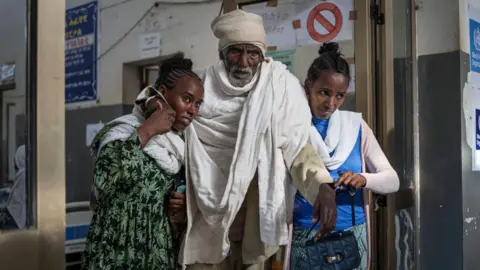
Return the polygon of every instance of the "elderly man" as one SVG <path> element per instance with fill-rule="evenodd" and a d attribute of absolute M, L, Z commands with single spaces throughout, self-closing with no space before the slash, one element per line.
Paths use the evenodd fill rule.
<path fill-rule="evenodd" d="M 321 218 L 322 226 L 320 232 L 330 231 L 335 225 L 336 218 L 335 193 L 329 184 L 332 180 L 321 161 L 307 141 L 310 126 L 311 114 L 302 85 L 281 63 L 265 58 L 266 44 L 266 35 L 261 16 L 237 10 L 218 17 L 212 22 L 212 29 L 219 42 L 220 61 L 207 69 L 203 79 L 205 90 L 205 101 L 197 118 L 186 133 L 187 149 L 186 161 L 187 177 L 187 208 L 188 224 L 180 252 L 180 263 L 190 269 L 263 269 L 263 263 L 278 250 L 279 246 L 288 244 L 288 222 L 291 217 L 294 195 L 297 188 L 314 206 L 314 217 Z"/>

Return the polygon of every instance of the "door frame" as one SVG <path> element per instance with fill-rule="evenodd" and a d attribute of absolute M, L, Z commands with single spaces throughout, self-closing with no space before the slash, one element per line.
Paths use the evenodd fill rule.
<path fill-rule="evenodd" d="M 376 243 L 377 247 L 381 246 L 382 248 L 377 249 L 378 259 L 378 269 L 397 270 L 397 258 L 395 241 L 396 235 L 395 213 L 400 209 L 410 207 L 414 207 L 414 249 L 419 246 L 418 242 L 420 233 L 419 226 L 420 215 L 419 210 L 419 147 L 418 110 L 418 99 L 416 31 L 416 15 L 417 5 L 415 0 L 410 0 L 411 10 L 411 36 L 409 37 L 411 41 L 412 69 L 411 73 L 412 79 L 412 127 L 413 133 L 412 137 L 413 147 L 413 189 L 403 189 L 396 193 L 392 194 L 386 196 L 386 208 L 381 209 L 377 214 L 377 224 L 382 226 L 378 228 L 378 240 Z M 384 19 L 384 24 L 378 26 L 380 36 L 377 41 L 380 45 L 379 56 L 381 73 L 380 74 L 380 86 L 378 90 L 376 103 L 377 109 L 376 117 L 377 129 L 377 137 L 381 146 L 389 160 L 395 160 L 396 156 L 395 143 L 391 135 L 393 130 L 400 127 L 395 127 L 395 117 L 394 83 L 395 79 L 394 64 L 394 44 L 395 40 L 394 35 L 394 19 L 393 0 L 378 0 Z M 418 269 L 419 251 L 414 254 L 415 269 Z M 400 178 L 402 172 L 398 172 Z"/>
<path fill-rule="evenodd" d="M 373 46 L 375 41 L 373 35 L 373 26 L 371 16 L 371 5 L 370 1 L 364 0 L 354 0 L 355 15 L 354 30 L 354 47 L 355 77 L 356 83 L 355 87 L 356 111 L 362 113 L 363 120 L 373 129 L 375 126 L 375 99 L 374 95 L 375 69 L 374 60 L 375 58 Z M 377 245 L 376 245 L 378 236 L 375 229 L 377 223 L 374 222 L 375 214 L 371 211 L 372 214 L 370 218 L 371 221 L 369 225 L 371 228 L 369 237 L 371 250 L 370 250 L 372 269 L 377 269 L 378 256 L 376 255 Z M 368 204 L 372 210 L 375 197 L 373 193 L 368 192 Z"/>
<path fill-rule="evenodd" d="M 379 30 L 379 37 L 377 40 L 379 47 L 378 57 L 380 70 L 377 74 L 379 74 L 379 78 L 380 86 L 377 90 L 376 100 L 377 108 L 376 116 L 377 128 L 377 137 L 383 150 L 390 161 L 395 157 L 395 153 L 390 134 L 395 129 L 394 112 L 394 69 L 393 18 L 392 14 L 393 10 L 393 5 L 392 1 L 385 0 L 376 1 L 380 8 L 380 12 L 384 15 L 384 25 L 376 25 Z M 392 270 L 396 268 L 395 237 L 395 222 L 394 218 L 395 206 L 395 202 L 394 195 L 386 195 L 386 208 L 378 210 L 376 220 L 378 224 L 377 231 L 379 235 L 377 243 L 378 269 Z"/>
<path fill-rule="evenodd" d="M 30 229 L 2 233 L 0 237 L 0 260 L 6 269 L 32 269 L 65 270 L 64 244 L 65 234 L 65 151 L 64 140 L 65 122 L 64 81 L 65 77 L 64 62 L 65 6 L 65 1 L 49 0 L 28 0 L 26 13 L 27 51 L 27 85 L 25 92 L 27 103 L 26 109 L 28 137 L 27 142 L 27 171 L 31 172 L 28 178 L 28 195 L 27 204 L 30 208 L 29 213 L 34 218 L 29 220 Z"/>

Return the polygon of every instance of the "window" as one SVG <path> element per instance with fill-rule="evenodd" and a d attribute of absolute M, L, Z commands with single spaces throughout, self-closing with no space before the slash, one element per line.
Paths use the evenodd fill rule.
<path fill-rule="evenodd" d="M 141 67 L 142 78 L 141 87 L 140 89 L 142 89 L 149 85 L 153 85 L 158 77 L 159 75 L 159 66 L 157 65 L 151 65 L 147 66 Z"/>
<path fill-rule="evenodd" d="M 30 201 L 29 186 L 33 181 L 28 154 L 31 147 L 30 139 L 34 137 L 29 131 L 29 100 L 30 96 L 27 71 L 27 48 L 28 40 L 25 35 L 27 24 L 27 1 L 5 0 L 0 3 L 0 35 L 10 37 L 2 41 L 0 45 L 0 117 L 1 123 L 0 144 L 0 231 L 26 228 L 32 223 Z"/>

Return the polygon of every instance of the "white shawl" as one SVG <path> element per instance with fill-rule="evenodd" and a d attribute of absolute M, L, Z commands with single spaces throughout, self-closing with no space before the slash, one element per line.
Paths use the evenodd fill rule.
<path fill-rule="evenodd" d="M 336 110 L 331 116 L 329 122 L 325 140 L 324 141 L 317 129 L 312 125 L 310 132 L 310 143 L 312 144 L 323 161 L 328 170 L 332 171 L 338 169 L 345 161 L 349 156 L 358 138 L 359 131 L 362 123 L 362 115 L 359 113 Z M 331 152 L 335 153 L 330 157 Z"/>
<path fill-rule="evenodd" d="M 151 138 L 143 148 L 143 152 L 155 160 L 158 166 L 170 174 L 175 174 L 179 172 L 181 167 L 184 162 L 184 143 L 180 136 L 173 132 L 169 132 L 161 135 L 156 135 Z M 104 136 L 99 147 L 95 151 L 97 157 L 101 149 L 110 142 L 117 140 L 125 141 L 132 135 L 143 122 L 145 120 L 141 109 L 139 105 L 135 105 L 132 114 L 122 116 L 112 121 L 108 125 L 114 123 L 119 123 L 111 128 Z M 147 87 L 138 95 L 136 100 L 147 100 L 150 98 L 149 93 L 149 87 Z"/>
<path fill-rule="evenodd" d="M 277 146 L 276 114 L 274 110 L 275 90 L 286 85 L 279 85 L 281 76 L 285 77 L 286 65 L 269 60 L 264 62 L 251 83 L 242 88 L 234 87 L 228 82 L 227 75 L 223 62 L 219 62 L 207 70 L 204 81 L 205 89 L 211 90 L 205 92 L 205 100 L 213 106 L 202 106 L 200 114 L 186 131 L 187 151 L 186 161 L 187 179 L 187 189 L 193 190 L 194 198 L 203 218 L 196 221 L 195 226 L 209 227 L 213 234 L 210 243 L 221 243 L 224 257 L 228 252 L 229 248 L 228 231 L 243 202 L 248 188 L 256 172 L 258 172 L 260 223 L 260 228 L 273 222 L 273 230 L 280 231 L 285 227 L 286 217 L 285 195 L 273 194 L 276 185 L 284 185 L 284 182 L 276 182 L 275 164 L 283 157 L 276 153 Z M 264 235 L 261 230 L 261 238 L 264 243 L 274 245 L 279 243 Z M 274 217 L 275 221 L 265 220 Z M 215 106 L 221 102 L 223 106 Z"/>

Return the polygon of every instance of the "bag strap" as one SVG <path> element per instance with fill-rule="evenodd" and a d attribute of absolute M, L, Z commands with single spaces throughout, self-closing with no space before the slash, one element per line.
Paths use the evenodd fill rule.
<path fill-rule="evenodd" d="M 356 225 L 355 208 L 355 195 L 356 191 L 355 188 L 350 188 L 348 192 L 351 198 L 351 207 L 352 223 L 352 227 Z"/>
<path fill-rule="evenodd" d="M 352 222 L 352 227 L 356 225 L 355 208 L 355 199 L 356 189 L 353 187 L 346 187 L 347 189 L 347 191 L 351 198 L 350 199 L 351 210 Z M 338 171 L 339 176 L 342 176 L 343 174 L 343 172 L 342 171 Z"/>

